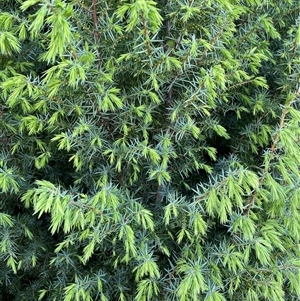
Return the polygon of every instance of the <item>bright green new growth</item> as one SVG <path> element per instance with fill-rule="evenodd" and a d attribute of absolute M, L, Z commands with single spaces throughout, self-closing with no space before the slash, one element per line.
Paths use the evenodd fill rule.
<path fill-rule="evenodd" d="M 298 0 L 234 0 L 156 1 L 144 0 L 118 1 L 92 0 L 56 1 L 44 0 L 10 1 L 0 0 L 0 148 L 0 300 L 94 301 L 98 300 L 143 301 L 197 301 L 294 301 L 300 299 L 300 144 L 300 110 L 300 8 Z"/>

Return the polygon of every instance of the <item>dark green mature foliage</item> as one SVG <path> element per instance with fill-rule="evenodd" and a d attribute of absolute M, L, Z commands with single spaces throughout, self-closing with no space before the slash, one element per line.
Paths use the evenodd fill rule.
<path fill-rule="evenodd" d="M 300 300 L 300 170 L 299 124 L 300 118 L 300 8 L 298 0 L 204 0 L 186 1 L 168 0 L 155 2 L 150 0 L 113 1 L 77 0 L 72 1 L 50 0 L 4 1 L 0 2 L 0 148 L 0 300 L 32 301 L 149 300 L 262 301 Z"/>

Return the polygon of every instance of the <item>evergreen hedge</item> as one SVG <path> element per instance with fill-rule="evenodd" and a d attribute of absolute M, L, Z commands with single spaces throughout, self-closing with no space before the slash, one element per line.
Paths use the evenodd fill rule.
<path fill-rule="evenodd" d="M 151 301 L 201 301 L 295 301 L 300 299 L 300 127 L 300 0 L 113 0 L 0 0 L 0 11 L 0 300 L 5 301 L 97 301 Z"/>

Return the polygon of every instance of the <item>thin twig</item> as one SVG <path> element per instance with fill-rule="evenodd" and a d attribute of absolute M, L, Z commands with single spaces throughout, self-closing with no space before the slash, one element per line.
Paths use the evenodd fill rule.
<path fill-rule="evenodd" d="M 97 14 L 97 0 L 92 0 L 92 13 L 94 28 L 94 35 L 95 43 L 98 44 L 100 39 L 99 30 L 98 28 L 99 22 Z M 99 65 L 101 62 L 100 49 L 98 47 L 98 57 Z"/>

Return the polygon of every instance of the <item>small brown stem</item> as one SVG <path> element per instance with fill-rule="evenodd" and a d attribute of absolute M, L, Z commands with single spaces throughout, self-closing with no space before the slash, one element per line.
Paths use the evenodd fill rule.
<path fill-rule="evenodd" d="M 100 39 L 100 37 L 98 27 L 99 23 L 97 13 L 97 0 L 92 0 L 92 14 L 94 26 L 94 35 L 95 43 L 98 44 Z M 100 49 L 98 47 L 98 57 L 99 65 L 101 62 Z"/>
<path fill-rule="evenodd" d="M 95 42 L 98 43 L 99 39 L 98 25 L 99 23 L 97 15 L 97 0 L 92 0 L 92 12 L 94 27 L 94 34 Z"/>

